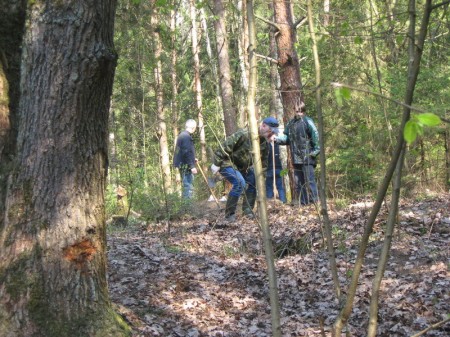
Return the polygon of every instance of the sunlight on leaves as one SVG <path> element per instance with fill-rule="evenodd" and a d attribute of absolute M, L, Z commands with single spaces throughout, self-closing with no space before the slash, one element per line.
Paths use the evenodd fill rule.
<path fill-rule="evenodd" d="M 419 136 L 423 134 L 424 126 L 431 126 L 431 127 L 439 125 L 441 123 L 441 119 L 436 115 L 432 113 L 425 113 L 419 114 L 414 116 L 406 123 L 403 134 L 406 142 L 410 144 Z"/>

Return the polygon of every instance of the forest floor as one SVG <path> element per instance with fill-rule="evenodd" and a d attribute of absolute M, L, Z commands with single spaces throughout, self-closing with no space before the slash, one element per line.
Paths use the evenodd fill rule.
<path fill-rule="evenodd" d="M 111 297 L 117 309 L 132 327 L 134 336 L 191 337 L 206 337 L 271 336 L 271 321 L 267 272 L 261 233 L 257 221 L 239 218 L 235 224 L 224 225 L 223 213 L 213 201 L 196 204 L 190 214 L 177 221 L 135 224 L 124 228 L 108 228 L 109 285 Z M 450 316 L 450 194 L 442 194 L 419 201 L 402 200 L 399 213 L 399 223 L 394 232 L 390 256 L 381 285 L 378 319 L 378 336 L 410 336 Z M 317 212 L 311 207 L 288 206 L 273 201 L 268 203 L 270 229 L 273 237 L 281 314 L 282 337 L 330 335 L 331 327 L 339 312 L 340 304 L 336 299 L 328 257 Z M 330 206 L 329 214 L 332 227 L 340 283 L 344 294 L 349 283 L 359 243 L 373 203 L 369 200 L 360 200 L 339 211 Z M 375 224 L 360 277 L 353 311 L 345 330 L 348 336 L 367 336 L 368 316 L 372 284 L 383 239 L 388 203 L 383 206 Z M 438 328 L 430 330 L 425 336 L 450 336 L 450 326 L 448 322 Z"/>

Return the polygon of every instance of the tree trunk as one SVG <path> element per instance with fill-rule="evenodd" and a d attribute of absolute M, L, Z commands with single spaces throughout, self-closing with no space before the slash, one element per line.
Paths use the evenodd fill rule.
<path fill-rule="evenodd" d="M 234 98 L 231 77 L 228 48 L 228 38 L 226 28 L 226 18 L 222 0 L 214 0 L 214 15 L 215 17 L 214 24 L 216 35 L 216 40 L 218 60 L 219 70 L 219 76 L 221 93 L 223 110 L 225 129 L 226 135 L 230 135 L 237 130 L 237 117 L 236 110 L 234 106 Z"/>
<path fill-rule="evenodd" d="M 242 23 L 239 27 L 238 31 L 239 33 L 238 43 L 239 65 L 241 72 L 241 89 L 237 100 L 240 106 L 238 113 L 238 127 L 240 128 L 245 126 L 247 118 L 246 109 L 246 101 L 249 88 L 249 76 L 248 53 L 249 42 L 248 31 L 248 27 L 247 18 L 245 14 L 247 11 L 247 5 L 245 0 L 237 0 L 236 6 L 239 13 L 242 13 Z"/>
<path fill-rule="evenodd" d="M 369 322 L 367 336 L 370 337 L 375 337 L 377 333 L 378 307 L 381 283 L 386 267 L 388 261 L 395 224 L 397 222 L 398 216 L 400 193 L 402 173 L 404 158 L 406 150 L 406 146 L 404 145 L 398 161 L 393 182 L 391 205 L 385 231 L 385 236 L 377 267 L 376 273 L 372 283 L 372 288 L 369 315 Z"/>
<path fill-rule="evenodd" d="M 26 9 L 26 1 L 22 0 L 0 0 L 0 43 L 0 229 L 2 228 L 4 219 L 2 215 L 4 214 L 6 198 L 6 186 L 8 174 L 14 158 L 16 149 L 18 116 L 18 109 L 20 94 L 20 71 L 21 49 L 24 29 Z"/>
<path fill-rule="evenodd" d="M 258 209 L 259 213 L 267 266 L 268 270 L 268 277 L 269 281 L 271 313 L 272 337 L 281 337 L 280 310 L 279 298 L 277 284 L 277 278 L 275 266 L 272 239 L 268 222 L 266 199 L 266 188 L 264 175 L 262 167 L 258 131 L 258 125 L 256 116 L 255 101 L 257 89 L 257 65 L 255 52 L 256 48 L 256 35 L 253 8 L 253 0 L 247 0 L 247 12 L 249 44 L 249 87 L 247 107 L 249 118 L 249 126 L 251 135 L 252 153 L 256 179 Z"/>
<path fill-rule="evenodd" d="M 273 0 L 274 13 L 275 23 L 278 29 L 277 40 L 279 71 L 281 86 L 281 94 L 284 110 L 284 120 L 285 124 L 295 116 L 295 108 L 304 101 L 302 90 L 299 59 L 295 49 L 296 37 L 296 31 L 293 22 L 290 3 L 282 0 Z M 292 156 L 288 156 L 288 163 L 290 184 L 293 200 L 297 198 L 297 192 L 295 186 L 294 171 L 292 161 Z"/>
<path fill-rule="evenodd" d="M 359 278 L 370 236 L 373 230 L 373 226 L 385 196 L 402 151 L 404 145 L 403 130 L 406 123 L 410 118 L 411 111 L 410 107 L 413 101 L 413 97 L 416 83 L 420 68 L 420 64 L 431 12 L 432 11 L 431 0 L 426 0 L 424 7 L 424 12 L 418 39 L 415 41 L 415 18 L 416 14 L 415 5 L 415 0 L 410 0 L 409 5 L 410 20 L 409 27 L 409 60 L 407 84 L 404 101 L 404 105 L 402 119 L 398 132 L 397 143 L 385 176 L 378 190 L 377 197 L 366 225 L 361 240 L 352 275 L 351 282 L 348 288 L 346 301 L 339 315 L 336 319 L 332 333 L 334 336 L 339 337 L 344 326 L 350 316 L 353 307 L 353 303 L 356 293 Z"/>
<path fill-rule="evenodd" d="M 177 63 L 178 59 L 176 42 L 177 38 L 176 22 L 176 18 L 178 14 L 178 10 L 172 10 L 171 13 L 170 29 L 171 33 L 171 45 L 172 49 L 171 54 L 171 70 L 170 68 L 171 76 L 172 95 L 171 100 L 171 110 L 173 130 L 173 149 L 175 149 L 177 137 L 179 133 L 178 125 L 179 121 L 178 96 L 178 86 L 177 67 Z M 180 192 L 182 184 L 181 181 L 181 176 L 179 170 L 174 170 L 176 186 L 177 191 Z"/>
<path fill-rule="evenodd" d="M 201 155 L 202 163 L 207 163 L 206 146 L 206 139 L 204 127 L 203 116 L 202 89 L 200 75 L 200 63 L 199 54 L 198 33 L 197 26 L 196 13 L 195 0 L 190 0 L 190 11 L 192 27 L 192 49 L 194 65 L 194 90 L 196 97 L 197 116 L 198 120 L 198 126 L 200 137 Z"/>
<path fill-rule="evenodd" d="M 158 15 L 153 2 L 152 5 L 152 14 L 151 18 L 153 39 L 154 39 L 155 66 L 154 70 L 155 88 L 158 122 L 158 134 L 160 154 L 160 164 L 162 175 L 164 189 L 164 193 L 171 193 L 172 191 L 171 173 L 168 140 L 167 134 L 166 115 L 164 107 L 163 86 L 162 64 L 161 60 L 162 48 L 161 40 L 159 32 L 160 30 L 158 26 L 159 24 Z"/>
<path fill-rule="evenodd" d="M 315 88 L 316 98 L 316 104 L 318 119 L 319 139 L 321 151 L 319 155 L 320 163 L 320 172 L 319 191 L 322 220 L 326 240 L 331 272 L 335 289 L 337 299 L 340 299 L 341 295 L 341 291 L 336 261 L 335 252 L 332 239 L 331 223 L 329 217 L 327 206 L 326 190 L 326 164 L 324 134 L 324 125 L 322 109 L 321 86 L 321 71 L 318 48 L 316 42 L 315 27 L 314 29 L 312 10 L 312 1 L 308 0 L 307 5 L 308 21 L 308 25 L 312 43 L 312 47 L 314 59 L 316 76 Z"/>
<path fill-rule="evenodd" d="M 129 336 L 129 330 L 117 314 L 113 312 L 108 294 L 106 275 L 106 244 L 104 196 L 107 169 L 108 113 L 116 60 L 113 43 L 113 24 L 116 1 L 101 0 L 93 2 L 33 2 L 24 38 L 21 72 L 17 154 L 7 188 L 4 221 L 0 228 L 0 336 Z M 19 27 L 11 27 L 12 34 Z M 10 82 L 14 88 L 18 84 Z"/>

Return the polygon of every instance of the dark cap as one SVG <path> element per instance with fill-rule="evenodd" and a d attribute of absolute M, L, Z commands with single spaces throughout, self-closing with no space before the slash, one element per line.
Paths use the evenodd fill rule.
<path fill-rule="evenodd" d="M 261 122 L 263 123 L 270 127 L 271 131 L 275 134 L 278 134 L 279 132 L 278 128 L 279 124 L 276 118 L 272 117 L 267 117 Z"/>

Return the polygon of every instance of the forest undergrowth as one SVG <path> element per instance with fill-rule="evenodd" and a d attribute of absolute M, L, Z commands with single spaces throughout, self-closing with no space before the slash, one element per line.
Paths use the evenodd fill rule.
<path fill-rule="evenodd" d="M 257 221 L 240 218 L 233 224 L 225 225 L 222 212 L 214 201 L 195 204 L 189 213 L 177 221 L 150 223 L 141 222 L 127 227 L 109 227 L 108 234 L 109 287 L 111 296 L 116 308 L 133 328 L 134 336 L 174 336 L 206 337 L 271 336 L 268 284 L 262 239 Z M 378 319 L 378 336 L 410 336 L 448 317 L 450 313 L 450 280 L 449 276 L 450 256 L 450 194 L 442 194 L 422 200 L 402 200 L 399 213 L 399 223 L 395 229 L 389 261 L 382 281 Z M 280 298 L 282 335 L 286 337 L 330 335 L 331 327 L 339 311 L 340 303 L 336 300 L 319 218 L 314 207 L 303 208 L 285 205 L 273 201 L 268 203 L 268 212 L 275 253 Z M 344 295 L 352 273 L 353 264 L 364 227 L 373 202 L 367 199 L 357 201 L 340 210 L 329 208 L 339 276 Z M 361 276 L 353 312 L 346 328 L 347 336 L 366 336 L 371 288 L 383 239 L 388 202 L 382 209 L 374 228 Z M 450 322 L 430 331 L 425 336 L 449 336 Z"/>

